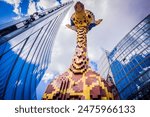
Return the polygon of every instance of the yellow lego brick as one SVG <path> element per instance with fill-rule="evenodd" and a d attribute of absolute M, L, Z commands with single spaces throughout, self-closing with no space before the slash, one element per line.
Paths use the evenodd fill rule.
<path fill-rule="evenodd" d="M 105 97 L 101 97 L 102 100 L 107 100 L 109 98 Z"/>

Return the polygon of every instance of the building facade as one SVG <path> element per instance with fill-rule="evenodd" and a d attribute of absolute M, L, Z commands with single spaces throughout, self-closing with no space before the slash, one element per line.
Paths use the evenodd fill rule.
<path fill-rule="evenodd" d="M 150 15 L 149 15 L 144 19 L 136 26 L 122 39 L 108 56 L 109 61 L 111 70 L 113 75 L 113 77 L 121 99 L 150 99 Z"/>
<path fill-rule="evenodd" d="M 103 52 L 98 64 L 98 71 L 105 82 L 107 82 L 107 83 L 111 89 L 114 96 L 115 101 L 116 100 L 119 100 L 120 99 L 119 96 L 118 91 L 115 84 L 112 72 L 110 67 L 109 58 L 108 60 L 109 51 L 102 49 Z"/>
<path fill-rule="evenodd" d="M 108 76 L 108 75 L 112 77 L 113 77 L 112 74 L 110 67 L 109 59 L 108 58 L 109 52 L 108 51 L 103 49 L 102 51 L 103 51 L 102 55 L 99 60 L 98 67 L 98 72 L 100 73 L 101 77 L 102 77 L 106 80 Z"/>
<path fill-rule="evenodd" d="M 36 88 L 38 84 L 43 76 L 47 68 L 50 61 L 51 54 L 52 48 L 54 41 L 55 36 L 58 30 L 62 20 L 73 3 L 73 1 L 66 3 L 47 10 L 42 12 L 37 12 L 32 15 L 17 21 L 16 21 L 0 26 L 0 99 L 36 99 Z"/>

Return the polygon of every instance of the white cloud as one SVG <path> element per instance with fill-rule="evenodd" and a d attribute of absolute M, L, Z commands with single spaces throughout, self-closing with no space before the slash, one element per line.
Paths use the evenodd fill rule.
<path fill-rule="evenodd" d="M 50 80 L 52 80 L 53 79 L 55 75 L 51 73 L 45 73 L 42 79 L 43 82 L 46 83 Z"/>
<path fill-rule="evenodd" d="M 30 15 L 37 11 L 36 7 L 36 3 L 32 0 L 30 0 L 28 8 L 28 14 L 30 14 Z"/>
<path fill-rule="evenodd" d="M 13 12 L 17 14 L 17 15 L 21 15 L 21 9 L 19 5 L 20 5 L 21 1 L 22 0 L 4 0 L 5 2 L 10 4 L 13 5 L 14 9 Z"/>
<path fill-rule="evenodd" d="M 72 57 L 74 53 L 76 41 L 76 33 L 73 31 L 67 28 L 66 28 L 65 24 L 70 23 L 70 13 L 73 13 L 70 11 L 66 16 L 62 23 L 56 36 L 55 42 L 53 48 L 51 62 L 50 67 L 49 65 L 50 70 L 54 70 L 60 72 L 58 73 L 62 73 L 69 68 L 70 65 L 72 60 Z"/>
<path fill-rule="evenodd" d="M 21 14 L 21 9 L 19 5 L 20 4 L 15 4 L 13 12 L 14 12 L 19 15 Z"/>
<path fill-rule="evenodd" d="M 13 17 L 14 20 L 17 20 L 21 18 L 21 16 L 19 14 L 17 17 Z"/>
<path fill-rule="evenodd" d="M 70 1 L 71 0 L 61 0 L 62 4 L 63 3 Z M 74 0 L 74 1 L 75 1 L 76 0 Z"/>
<path fill-rule="evenodd" d="M 40 10 L 40 8 L 46 9 L 50 8 L 59 4 L 59 3 L 55 1 L 57 0 L 39 0 L 39 2 L 36 2 L 32 0 L 29 1 L 28 12 L 26 13 L 31 14 L 32 14 L 38 10 Z M 16 13 L 16 14 L 21 16 L 22 15 L 21 10 L 20 4 L 22 0 L 4 0 L 6 3 L 10 4 L 14 7 L 13 12 Z"/>
<path fill-rule="evenodd" d="M 52 7 L 58 5 L 58 1 L 57 3 L 56 0 L 39 0 L 41 1 L 37 2 L 37 6 L 43 8 L 43 9 L 47 9 Z"/>
<path fill-rule="evenodd" d="M 57 0 L 40 0 L 37 2 L 32 1 L 34 0 L 30 0 L 28 10 L 28 14 L 30 14 L 30 15 L 37 11 L 38 11 L 42 10 L 39 8 L 46 9 L 51 8 L 60 4 L 57 2 L 55 1 Z"/>

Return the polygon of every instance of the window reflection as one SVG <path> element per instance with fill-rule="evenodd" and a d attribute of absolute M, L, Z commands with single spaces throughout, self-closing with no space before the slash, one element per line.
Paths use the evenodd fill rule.
<path fill-rule="evenodd" d="M 110 61 L 112 58 L 111 65 L 111 69 L 114 76 L 114 81 L 116 82 L 118 90 L 119 90 L 121 98 L 124 99 L 133 99 L 134 96 L 136 98 L 134 99 L 143 98 L 141 97 L 146 95 L 145 94 L 137 93 L 138 91 L 143 90 L 143 89 L 146 85 L 150 79 L 150 76 L 145 74 L 148 74 L 150 69 L 150 58 L 149 60 L 150 48 L 149 46 L 150 42 L 150 36 L 149 38 L 150 32 L 150 24 L 147 22 L 150 22 L 150 15 L 149 15 L 141 22 L 129 33 L 126 35 L 124 39 L 122 39 L 115 49 L 111 52 L 109 57 Z"/>

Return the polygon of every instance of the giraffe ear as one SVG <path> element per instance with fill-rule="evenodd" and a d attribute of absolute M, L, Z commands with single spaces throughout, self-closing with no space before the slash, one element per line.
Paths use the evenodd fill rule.
<path fill-rule="evenodd" d="M 71 28 L 71 25 L 69 24 L 64 25 L 68 28 Z"/>
<path fill-rule="evenodd" d="M 74 26 L 69 25 L 71 24 L 66 24 L 66 27 L 72 30 L 77 31 L 76 27 Z"/>
<path fill-rule="evenodd" d="M 104 19 L 99 19 L 95 21 L 96 25 L 99 25 L 103 20 Z"/>

